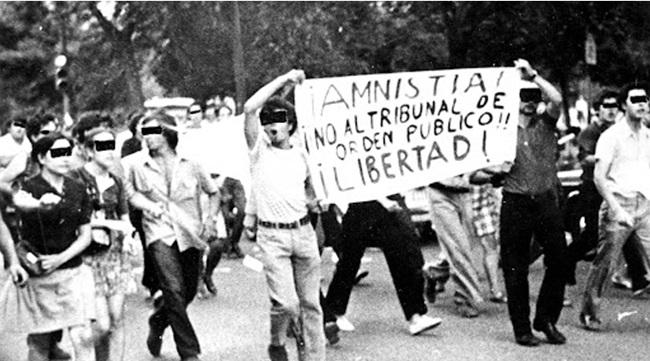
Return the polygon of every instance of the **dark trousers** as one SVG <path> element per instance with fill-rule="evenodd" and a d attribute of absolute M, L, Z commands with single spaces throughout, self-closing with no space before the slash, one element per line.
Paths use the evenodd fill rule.
<path fill-rule="evenodd" d="M 149 324 L 153 333 L 157 335 L 162 335 L 167 326 L 171 326 L 178 353 L 182 359 L 200 354 L 200 346 L 196 335 L 187 313 L 186 308 L 196 295 L 201 263 L 201 251 L 192 247 L 181 253 L 176 242 L 171 247 L 160 241 L 156 241 L 149 245 L 147 249 L 151 252 L 158 274 L 159 284 L 163 294 L 162 302 L 157 307 L 149 320 Z"/>
<path fill-rule="evenodd" d="M 543 249 L 544 261 L 546 267 L 537 302 L 535 323 L 549 322 L 555 324 L 559 318 L 562 309 L 568 263 L 567 248 L 559 205 L 559 198 L 556 189 L 543 194 L 532 196 L 503 192 L 503 197 L 500 222 L 501 257 L 508 300 L 508 309 L 515 335 L 520 336 L 531 332 L 528 276 L 530 257 L 530 243 L 533 236 Z"/>
<path fill-rule="evenodd" d="M 382 249 L 388 265 L 396 292 L 404 314 L 408 321 L 414 314 L 426 314 L 427 310 L 423 295 L 424 281 L 422 271 L 424 260 L 412 227 L 408 222 L 408 215 L 389 212 L 379 202 L 352 203 L 343 218 L 341 239 L 338 256 L 339 260 L 326 297 L 327 304 L 336 315 L 344 315 L 346 311 L 356 276 L 366 247 L 378 247 Z"/>
<path fill-rule="evenodd" d="M 238 180 L 226 176 L 220 190 L 222 198 L 221 207 L 225 220 L 232 246 L 236 246 L 241 237 L 243 230 L 243 222 L 245 215 L 245 209 L 246 201 L 245 192 L 242 183 Z"/>
<path fill-rule="evenodd" d="M 143 263 L 143 268 L 142 285 L 148 289 L 152 296 L 159 288 L 155 267 L 151 253 L 146 246 L 146 240 L 142 222 L 143 212 L 140 210 L 130 206 L 129 209 L 129 218 L 137 233 L 142 245 L 144 262 Z"/>
<path fill-rule="evenodd" d="M 596 187 L 592 181 L 583 181 L 580 188 L 580 207 L 581 215 L 585 221 L 585 228 L 574 240 L 568 247 L 569 256 L 571 264 L 571 274 L 575 273 L 576 263 L 582 259 L 586 253 L 598 247 L 599 219 L 599 211 L 603 200 Z M 634 242 L 626 241 L 622 249 L 623 255 L 628 267 L 628 272 L 633 284 L 634 289 L 645 287 L 646 282 L 645 275 L 647 271 L 646 268 L 644 255 L 645 251 L 643 248 L 639 249 Z M 580 221 L 578 216 L 576 221 Z"/>

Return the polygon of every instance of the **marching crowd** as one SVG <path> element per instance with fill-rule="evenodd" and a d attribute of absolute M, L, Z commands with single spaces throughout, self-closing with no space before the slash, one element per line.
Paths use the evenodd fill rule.
<path fill-rule="evenodd" d="M 294 105 L 284 96 L 306 78 L 302 70 L 293 70 L 270 81 L 247 100 L 240 115 L 230 98 L 192 104 L 181 122 L 163 111 L 135 112 L 129 118 L 130 138 L 122 142 L 114 127 L 114 118 L 102 112 L 84 112 L 72 129 L 63 129 L 55 116 L 45 113 L 11 119 L 0 141 L 0 250 L 13 283 L 4 284 L 0 296 L 1 329 L 27 333 L 28 360 L 123 360 L 124 307 L 139 246 L 144 256 L 143 285 L 150 291 L 154 306 L 145 343 L 152 356 L 160 356 L 164 330 L 171 328 L 178 354 L 183 361 L 198 360 L 202 350 L 187 310 L 202 283 L 209 293 L 218 293 L 211 277 L 223 254 L 242 259 L 240 239 L 254 240 L 260 248 L 270 301 L 270 339 L 267 356 L 273 361 L 287 361 L 287 337 L 296 338 L 299 360 L 325 360 L 326 344 L 339 342 L 339 331 L 355 329 L 346 314 L 351 293 L 360 276 L 361 259 L 367 247 L 378 247 L 384 253 L 409 334 L 415 336 L 441 325 L 442 319 L 428 315 L 427 300 L 431 304 L 449 279 L 453 285 L 453 300 L 459 317 L 477 318 L 485 301 L 507 304 L 515 341 L 522 346 L 537 346 L 542 342 L 532 331 L 543 333 L 548 344 L 565 344 L 566 338 L 556 326 L 565 302 L 565 287 L 575 285 L 576 262 L 592 261 L 582 297 L 579 321 L 586 330 L 601 330 L 601 300 L 612 277 L 638 296 L 650 291 L 648 259 L 650 244 L 650 145 L 648 87 L 640 83 L 602 93 L 595 104 L 599 117 L 577 136 L 582 171 L 579 201 L 572 215 L 576 225 L 565 225 L 567 202 L 557 175 L 558 147 L 557 125 L 563 99 L 560 93 L 522 58 L 514 62 L 522 77 L 515 160 L 427 185 L 431 222 L 442 250 L 436 262 L 425 263 L 404 197 L 398 193 L 376 200 L 346 204 L 326 204 L 315 195 L 298 126 Z M 532 323 L 530 316 L 528 269 L 543 254 L 545 269 Z M 320 254 L 324 246 L 331 246 L 339 258 L 328 290 L 321 290 Z M 489 294 L 484 295 L 473 253 L 473 243 L 481 244 Z M 70 337 L 74 356 L 59 347 L 64 329 Z M 566 228 L 572 229 L 570 243 L 565 235 Z M 500 267 L 505 284 L 499 282 Z"/>

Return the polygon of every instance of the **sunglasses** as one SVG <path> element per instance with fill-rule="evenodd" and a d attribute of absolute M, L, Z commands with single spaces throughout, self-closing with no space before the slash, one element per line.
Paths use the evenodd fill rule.
<path fill-rule="evenodd" d="M 51 158 L 68 157 L 72 155 L 72 147 L 66 147 L 64 148 L 52 148 L 49 150 Z"/>
<path fill-rule="evenodd" d="M 260 120 L 262 126 L 275 123 L 281 123 L 288 122 L 287 111 L 284 109 L 278 109 L 271 111 L 267 111 L 260 114 Z"/>
<path fill-rule="evenodd" d="M 24 128 L 26 127 L 26 123 L 21 121 L 14 121 L 13 124 L 13 126 L 20 127 L 20 128 Z"/>
<path fill-rule="evenodd" d="M 636 104 L 641 103 L 648 102 L 648 97 L 646 96 L 630 96 L 629 99 L 631 103 Z"/>
<path fill-rule="evenodd" d="M 618 104 L 616 103 L 603 103 L 602 102 L 601 107 L 607 109 L 611 109 L 618 108 Z"/>
<path fill-rule="evenodd" d="M 115 150 L 116 146 L 116 144 L 115 140 L 106 140 L 104 141 L 94 141 L 94 147 L 96 151 L 109 151 Z"/>
<path fill-rule="evenodd" d="M 153 126 L 149 127 L 142 127 L 141 132 L 143 136 L 147 135 L 162 134 L 163 129 L 162 126 Z"/>
<path fill-rule="evenodd" d="M 521 103 L 522 102 L 534 102 L 539 103 L 542 99 L 541 91 L 540 89 L 536 89 L 524 88 L 525 89 L 520 89 L 520 94 L 519 94 Z"/>

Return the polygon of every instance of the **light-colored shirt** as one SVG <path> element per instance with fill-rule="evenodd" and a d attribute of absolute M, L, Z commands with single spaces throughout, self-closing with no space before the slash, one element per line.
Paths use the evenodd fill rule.
<path fill-rule="evenodd" d="M 250 164 L 244 130 L 244 114 L 236 116 L 228 117 L 212 122 L 205 122 L 202 124 L 203 132 L 209 152 L 206 167 L 209 173 L 240 180 L 246 189 L 250 189 Z"/>
<path fill-rule="evenodd" d="M 143 225 L 147 245 L 157 241 L 161 241 L 170 246 L 176 241 L 181 252 L 191 247 L 198 247 L 194 239 L 201 234 L 203 216 L 201 212 L 200 197 L 201 191 L 211 195 L 217 193 L 218 189 L 206 171 L 197 163 L 180 156 L 176 157 L 170 179 L 166 178 L 164 170 L 145 152 L 138 152 L 128 159 L 124 167 L 126 180 L 125 187 L 127 198 L 131 198 L 135 192 L 139 192 L 152 201 L 166 204 L 167 213 L 157 219 L 147 212 L 143 213 Z"/>
<path fill-rule="evenodd" d="M 10 133 L 8 133 L 0 137 L 0 170 L 6 168 L 15 156 L 20 153 L 30 153 L 32 149 L 30 141 L 25 137 L 21 143 L 17 143 Z"/>
<path fill-rule="evenodd" d="M 294 144 L 289 150 L 273 147 L 265 133 L 261 133 L 254 148 L 250 154 L 252 183 L 251 196 L 246 207 L 246 214 L 256 214 L 259 220 L 271 222 L 295 222 L 307 215 L 307 206 L 309 199 L 313 197 L 313 192 L 309 191 L 309 174 L 304 149 Z"/>
<path fill-rule="evenodd" d="M 606 186 L 614 193 L 626 197 L 634 197 L 640 192 L 646 199 L 650 199 L 650 131 L 642 125 L 636 134 L 625 120 L 613 125 L 603 133 L 597 142 L 595 156 L 597 163 L 610 164 L 606 177 Z"/>

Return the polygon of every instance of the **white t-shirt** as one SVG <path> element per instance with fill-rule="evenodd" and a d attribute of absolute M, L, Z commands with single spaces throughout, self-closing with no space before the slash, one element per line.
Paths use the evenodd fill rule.
<path fill-rule="evenodd" d="M 306 160 L 306 156 L 302 148 L 297 146 L 287 149 L 282 149 L 272 146 L 265 133 L 261 133 L 256 144 L 250 155 L 252 183 L 251 197 L 247 203 L 246 214 L 256 214 L 259 220 L 274 222 L 294 222 L 304 217 L 307 213 L 308 196 L 306 186 L 309 175 Z"/>
<path fill-rule="evenodd" d="M 0 137 L 0 170 L 6 168 L 14 157 L 18 154 L 23 152 L 30 153 L 32 149 L 32 145 L 26 136 L 21 143 L 17 143 L 11 135 L 12 134 L 8 133 Z"/>

